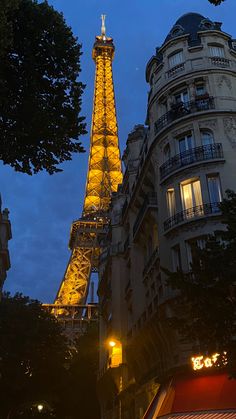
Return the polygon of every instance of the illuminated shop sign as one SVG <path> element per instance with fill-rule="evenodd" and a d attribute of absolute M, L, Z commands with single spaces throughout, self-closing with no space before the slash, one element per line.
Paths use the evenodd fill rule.
<path fill-rule="evenodd" d="M 207 368 L 218 367 L 222 367 L 226 365 L 227 365 L 228 361 L 227 360 L 226 352 L 223 352 L 223 354 L 217 353 L 212 354 L 211 356 L 207 356 L 201 355 L 192 357 L 191 360 L 193 370 L 198 371 L 196 370 L 201 370 Z"/>

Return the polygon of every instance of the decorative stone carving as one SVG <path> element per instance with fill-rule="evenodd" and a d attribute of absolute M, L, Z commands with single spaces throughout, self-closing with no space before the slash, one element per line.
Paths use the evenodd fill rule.
<path fill-rule="evenodd" d="M 212 130 L 216 129 L 217 125 L 217 121 L 216 119 L 213 119 L 209 120 L 203 120 L 199 122 L 199 127 L 200 129 L 205 128 L 214 129 Z"/>
<path fill-rule="evenodd" d="M 232 117 L 224 118 L 223 120 L 224 126 L 224 130 L 226 135 L 230 142 L 232 146 L 232 147 L 236 148 L 236 118 L 231 116 Z"/>
<path fill-rule="evenodd" d="M 232 90 L 232 84 L 230 78 L 225 75 L 222 75 L 217 78 L 217 84 L 218 88 L 220 88 L 225 84 L 229 90 Z"/>

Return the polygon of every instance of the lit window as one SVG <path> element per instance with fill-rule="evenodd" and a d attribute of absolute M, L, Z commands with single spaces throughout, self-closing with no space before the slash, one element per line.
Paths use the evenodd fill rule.
<path fill-rule="evenodd" d="M 217 46 L 210 46 L 210 55 L 213 57 L 225 57 L 224 48 L 225 47 Z"/>
<path fill-rule="evenodd" d="M 213 134 L 209 131 L 201 131 L 201 138 L 202 144 L 203 146 L 207 145 L 206 146 L 214 143 L 214 141 Z"/>
<path fill-rule="evenodd" d="M 222 201 L 222 197 L 220 183 L 219 175 L 211 175 L 207 177 L 209 194 L 210 202 L 210 203 L 215 204 L 213 203 L 218 203 Z M 217 210 L 218 209 L 216 205 L 216 212 Z"/>
<path fill-rule="evenodd" d="M 175 193 L 174 188 L 169 188 L 167 191 L 167 204 L 169 218 L 170 217 L 174 215 L 176 211 L 175 198 Z"/>
<path fill-rule="evenodd" d="M 189 182 L 187 182 L 181 183 L 181 191 L 182 205 L 184 210 L 186 210 L 186 218 L 190 218 L 196 215 L 200 215 L 203 211 L 202 204 L 202 197 L 200 181 L 198 180 L 189 180 Z M 198 210 L 197 212 L 194 208 L 199 206 Z M 193 211 L 187 211 L 191 209 L 194 209 Z"/>
<path fill-rule="evenodd" d="M 171 68 L 179 64 L 183 63 L 184 59 L 183 61 L 183 51 L 180 51 L 174 54 L 169 57 L 169 67 Z"/>

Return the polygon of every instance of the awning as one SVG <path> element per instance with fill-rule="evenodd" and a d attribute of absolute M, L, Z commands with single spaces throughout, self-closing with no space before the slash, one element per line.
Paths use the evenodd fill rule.
<path fill-rule="evenodd" d="M 236 380 L 230 380 L 226 374 L 214 374 L 215 375 L 187 376 L 181 376 L 175 377 L 164 386 L 162 386 L 154 397 L 145 414 L 143 419 L 154 419 L 159 418 L 172 419 L 195 419 L 199 418 L 204 419 L 236 419 Z"/>

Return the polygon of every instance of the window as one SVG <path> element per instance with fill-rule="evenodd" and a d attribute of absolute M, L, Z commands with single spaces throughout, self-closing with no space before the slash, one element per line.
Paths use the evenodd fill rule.
<path fill-rule="evenodd" d="M 213 57 L 220 57 L 224 58 L 225 56 L 224 51 L 224 47 L 220 46 L 212 46 L 208 47 L 210 48 L 210 55 Z"/>
<path fill-rule="evenodd" d="M 189 102 L 189 97 L 188 92 L 189 91 L 185 90 L 180 92 L 179 93 L 174 95 L 175 97 L 175 102 L 176 104 L 185 103 Z"/>
<path fill-rule="evenodd" d="M 209 175 L 207 178 L 209 194 L 210 203 L 213 204 L 218 203 L 222 201 L 222 197 L 220 183 L 219 175 L 217 174 L 213 175 Z M 216 212 L 218 211 L 218 207 L 216 204 Z"/>
<path fill-rule="evenodd" d="M 179 152 L 182 153 L 189 150 L 193 148 L 193 139 L 192 134 L 187 134 L 178 140 L 179 146 Z"/>
<path fill-rule="evenodd" d="M 181 196 L 183 209 L 186 210 L 186 217 L 189 218 L 193 217 L 197 215 L 201 215 L 203 213 L 202 202 L 202 198 L 200 180 L 193 180 L 189 180 L 181 183 Z M 198 210 L 194 209 L 195 207 L 199 207 Z"/>
<path fill-rule="evenodd" d="M 213 134 L 209 131 L 201 131 L 201 141 L 203 146 L 206 146 L 214 143 L 214 141 Z"/>
<path fill-rule="evenodd" d="M 187 241 L 186 242 L 187 259 L 189 268 L 190 270 L 191 268 L 196 256 L 196 249 L 198 246 L 202 251 L 205 247 L 206 240 L 205 240 L 204 236 L 202 237 L 197 238 Z"/>
<path fill-rule="evenodd" d="M 201 96 L 205 94 L 206 94 L 206 92 L 205 85 L 203 84 L 197 84 L 195 88 L 196 96 Z"/>
<path fill-rule="evenodd" d="M 173 271 L 176 271 L 181 269 L 181 256 L 180 247 L 178 244 L 171 249 L 172 251 L 172 259 Z"/>
<path fill-rule="evenodd" d="M 174 54 L 169 57 L 169 66 L 170 68 L 174 67 L 179 64 L 183 63 L 183 51 L 180 51 Z"/>
<path fill-rule="evenodd" d="M 175 193 L 174 188 L 169 188 L 167 191 L 167 205 L 169 217 L 173 216 L 174 215 L 176 211 L 175 200 Z"/>
<path fill-rule="evenodd" d="M 170 160 L 169 159 L 171 154 L 170 150 L 170 146 L 169 143 L 165 145 L 163 152 L 164 161 Z"/>

